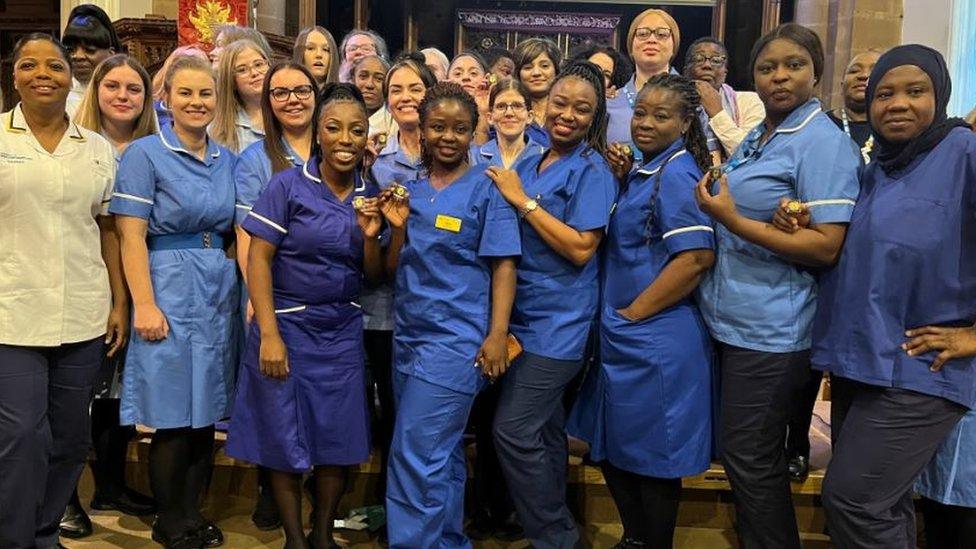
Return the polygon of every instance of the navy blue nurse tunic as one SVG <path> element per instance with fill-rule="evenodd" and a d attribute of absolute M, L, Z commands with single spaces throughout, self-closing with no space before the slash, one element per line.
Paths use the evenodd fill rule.
<path fill-rule="evenodd" d="M 590 450 L 593 461 L 609 460 L 615 467 L 643 475 L 661 478 L 675 478 L 699 473 L 709 467 L 711 450 L 711 344 L 707 329 L 691 295 L 649 318 L 633 322 L 616 312 L 629 306 L 656 278 L 674 256 L 688 250 L 714 248 L 713 230 L 709 218 L 698 209 L 693 193 L 702 173 L 680 139 L 632 174 L 618 198 L 606 235 L 601 275 L 603 298 L 600 319 L 601 350 L 598 383 L 586 385 L 572 413 L 570 424 L 594 424 Z"/>
<path fill-rule="evenodd" d="M 281 471 L 302 472 L 318 465 L 351 465 L 369 460 L 369 442 L 362 332 L 363 322 L 361 307 L 357 302 L 362 285 L 363 237 L 351 205 L 354 196 L 376 196 L 376 186 L 359 182 L 347 198 L 341 202 L 321 180 L 317 158 L 313 157 L 301 167 L 291 168 L 274 175 L 241 225 L 252 236 L 276 246 L 272 267 L 273 295 L 278 326 L 288 354 L 290 370 L 285 380 L 273 379 L 259 372 L 260 334 L 258 323 L 251 323 L 226 450 L 229 455 Z"/>

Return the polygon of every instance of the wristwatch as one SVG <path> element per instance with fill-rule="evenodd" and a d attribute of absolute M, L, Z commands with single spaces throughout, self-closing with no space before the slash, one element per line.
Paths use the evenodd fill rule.
<path fill-rule="evenodd" d="M 528 199 L 522 206 L 519 212 L 519 217 L 523 218 L 530 213 L 538 209 L 539 205 L 536 199 Z"/>

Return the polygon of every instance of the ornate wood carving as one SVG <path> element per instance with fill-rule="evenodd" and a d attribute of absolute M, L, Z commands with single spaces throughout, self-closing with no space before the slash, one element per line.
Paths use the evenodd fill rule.
<path fill-rule="evenodd" d="M 582 13 L 536 12 L 485 10 L 458 10 L 457 14 L 456 45 L 458 52 L 468 48 L 483 49 L 494 47 L 514 48 L 520 41 L 530 37 L 546 37 L 554 40 L 565 53 L 580 43 L 586 41 L 615 46 L 617 39 L 617 31 L 621 18 L 617 15 Z"/>

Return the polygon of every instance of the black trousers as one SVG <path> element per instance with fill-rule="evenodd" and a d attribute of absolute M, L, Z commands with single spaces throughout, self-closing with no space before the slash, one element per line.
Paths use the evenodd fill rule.
<path fill-rule="evenodd" d="M 922 497 L 918 500 L 924 521 L 924 527 L 927 549 L 972 549 L 976 544 L 976 508 L 948 505 Z"/>
<path fill-rule="evenodd" d="M 963 406 L 944 399 L 898 388 L 870 386 L 834 376 L 832 380 L 832 406 L 844 410 L 836 417 L 832 417 L 832 427 L 840 422 L 832 459 L 823 483 L 822 498 L 833 547 L 839 549 L 914 548 L 916 536 L 912 489 L 914 481 L 932 457 L 949 432 L 967 411 Z M 839 386 L 841 401 L 837 401 Z"/>
<path fill-rule="evenodd" d="M 103 338 L 53 347 L 29 347 L 0 345 L 0 548 L 53 548 L 58 542 L 59 522 L 83 469 L 91 443 L 89 407 L 94 379 L 101 363 L 104 348 Z"/>
<path fill-rule="evenodd" d="M 800 549 L 799 537 L 791 495 L 785 450 L 787 424 L 809 378 L 809 352 L 769 353 L 725 345 L 719 349 L 721 376 L 720 444 L 724 466 L 732 488 L 736 511 L 736 528 L 742 549 Z"/>
<path fill-rule="evenodd" d="M 810 369 L 809 377 L 804 387 L 802 396 L 797 402 L 788 426 L 787 443 L 787 458 L 792 459 L 799 456 L 809 458 L 811 449 L 810 444 L 810 429 L 816 400 L 823 378 L 823 371 Z"/>
<path fill-rule="evenodd" d="M 367 367 L 371 379 L 367 386 L 367 397 L 372 417 L 372 443 L 380 449 L 381 469 L 374 496 L 378 502 L 385 502 L 386 493 L 387 468 L 390 445 L 392 438 L 395 413 L 392 384 L 392 361 L 393 331 L 367 330 L 363 333 Z"/>

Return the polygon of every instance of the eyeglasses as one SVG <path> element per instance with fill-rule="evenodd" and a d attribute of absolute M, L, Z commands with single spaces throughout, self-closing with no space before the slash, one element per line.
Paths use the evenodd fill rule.
<path fill-rule="evenodd" d="M 525 111 L 527 107 L 524 103 L 514 102 L 516 103 L 496 103 L 493 107 L 493 111 L 499 114 L 505 114 L 510 108 L 512 112 L 517 114 Z"/>
<path fill-rule="evenodd" d="M 660 41 L 666 40 L 672 36 L 672 30 L 668 27 L 650 28 L 646 27 L 636 28 L 634 36 L 637 39 L 642 41 L 650 39 L 653 36 Z"/>
<path fill-rule="evenodd" d="M 727 60 L 726 56 L 722 55 L 707 56 L 700 53 L 692 56 L 691 61 L 693 65 L 700 65 L 708 62 L 712 67 L 719 68 L 724 66 Z"/>
<path fill-rule="evenodd" d="M 269 67 L 269 63 L 263 59 L 253 61 L 250 65 L 241 64 L 234 67 L 234 73 L 237 75 L 242 76 L 247 74 L 252 71 L 259 74 L 263 74 L 266 73 Z"/>
<path fill-rule="evenodd" d="M 271 98 L 278 102 L 284 102 L 288 100 L 293 93 L 298 100 L 303 101 L 309 99 L 315 91 L 311 85 L 302 85 L 294 88 L 275 87 L 270 90 L 270 94 Z"/>
<path fill-rule="evenodd" d="M 372 44 L 355 44 L 351 45 L 347 45 L 346 50 L 347 53 L 353 53 L 361 51 L 367 53 L 376 53 L 376 47 Z"/>

